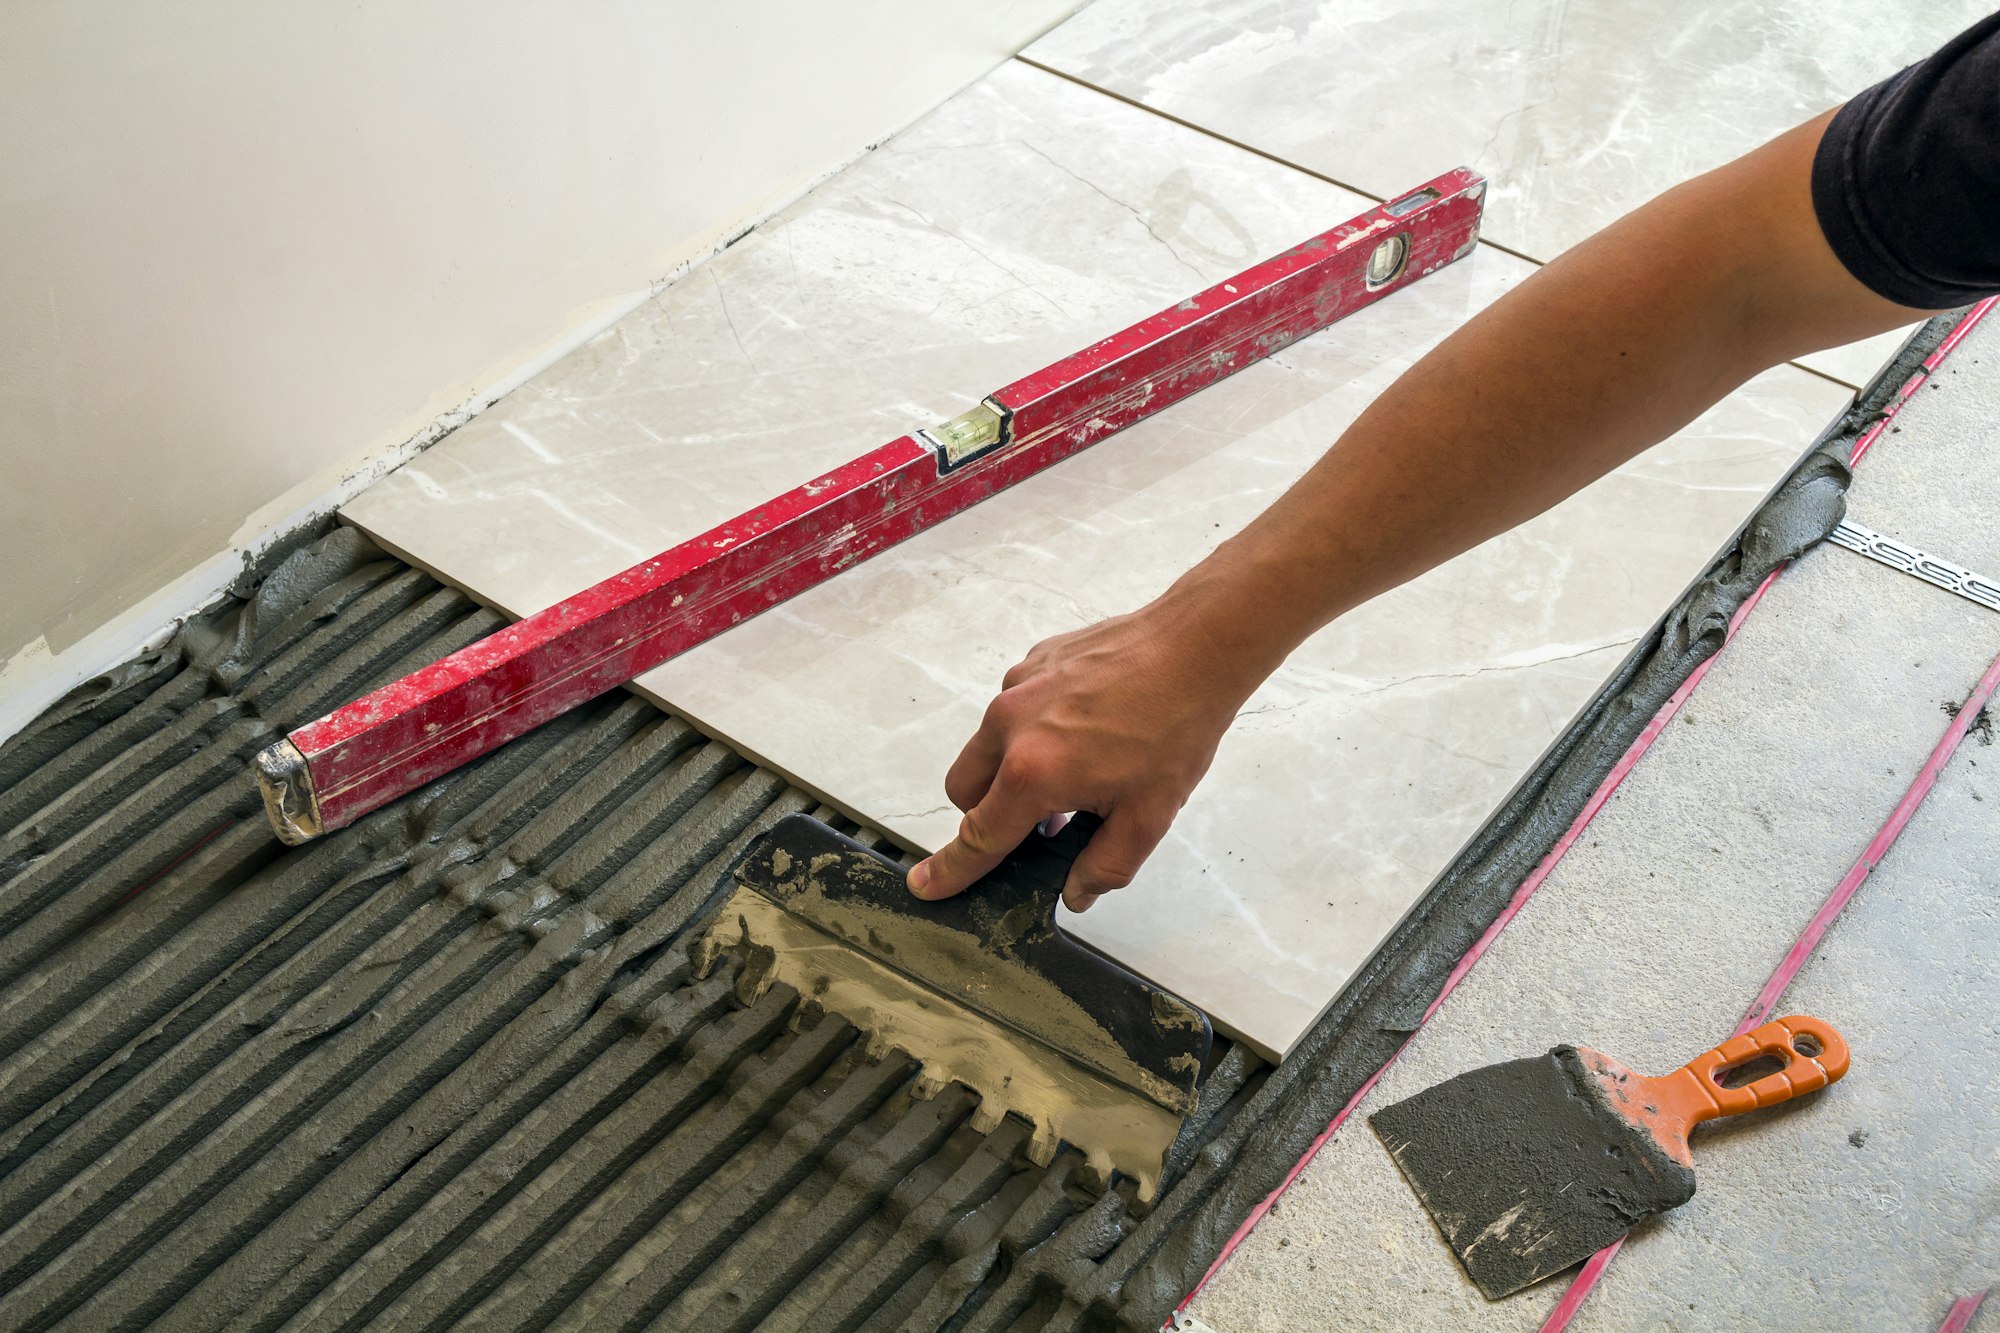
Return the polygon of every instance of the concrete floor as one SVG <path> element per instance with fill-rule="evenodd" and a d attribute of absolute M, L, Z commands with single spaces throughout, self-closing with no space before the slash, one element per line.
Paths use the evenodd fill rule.
<path fill-rule="evenodd" d="M 2000 649 L 2000 614 L 1828 544 L 1789 567 L 1611 801 L 1380 1084 L 1191 1307 L 1217 1333 L 1321 1327 L 1537 1328 L 1568 1284 L 1562 1276 L 1500 1304 L 1479 1297 L 1365 1122 L 1365 1115 L 1464 1070 L 1572 1041 L 1605 1049 L 1645 1072 L 1665 1072 L 1728 1034 L 1807 921 L 1894 808 L 1964 698 Z M 1694 1141 L 1700 1192 L 1688 1205 L 1638 1229 L 1571 1326 L 1581 1329 L 1811 1328 L 1936 1329 L 1952 1302 L 2000 1279 L 2000 977 L 1991 964 L 2000 921 L 2000 758 L 1987 721 L 1969 733 L 1907 830 L 1854 898 L 1777 1007 L 1831 1020 L 1853 1045 L 1851 1074 L 1824 1094 L 1702 1131 Z M 1849 513 L 1858 520 L 1991 574 L 2000 550 L 1989 430 L 2000 391 L 2000 320 L 1982 323 L 1858 466 Z M 1992 1308 L 1973 1327 L 2000 1327 Z"/>

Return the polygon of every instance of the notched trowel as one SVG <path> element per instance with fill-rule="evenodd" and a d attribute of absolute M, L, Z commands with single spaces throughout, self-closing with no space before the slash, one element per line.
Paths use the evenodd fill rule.
<path fill-rule="evenodd" d="M 990 1132 L 1010 1110 L 1034 1125 L 1028 1154 L 1045 1166 L 1066 1140 L 1106 1179 L 1113 1168 L 1134 1179 L 1144 1202 L 1156 1194 L 1166 1153 L 1195 1101 L 1213 1035 L 1203 1012 L 1070 938 L 1054 922 L 1065 874 L 1099 821 L 1081 814 L 1054 836 L 1032 835 L 993 872 L 959 897 L 928 903 L 909 894 L 903 867 L 805 815 L 791 815 L 753 843 L 735 867 L 736 887 L 695 955 L 704 974 L 723 952 L 740 952 L 747 963 L 738 984 L 752 1000 L 778 981 L 862 1030 L 874 1055 L 898 1047 L 921 1065 L 919 1095 L 960 1081 L 981 1098 L 973 1127 Z"/>

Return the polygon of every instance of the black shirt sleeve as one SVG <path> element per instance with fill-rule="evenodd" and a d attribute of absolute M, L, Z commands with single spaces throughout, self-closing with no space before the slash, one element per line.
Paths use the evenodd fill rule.
<path fill-rule="evenodd" d="M 1888 300 L 1919 309 L 1945 309 L 2000 292 L 2000 13 L 1980 21 L 1928 58 L 1852 98 L 1827 125 L 1813 164 L 1811 186 L 1817 218 L 1835 254 L 1858 280 Z"/>

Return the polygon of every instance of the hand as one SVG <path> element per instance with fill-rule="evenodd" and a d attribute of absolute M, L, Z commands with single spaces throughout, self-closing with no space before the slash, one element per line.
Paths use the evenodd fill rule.
<path fill-rule="evenodd" d="M 1162 602 L 1149 608 L 1041 642 L 1007 674 L 978 731 L 946 774 L 946 794 L 965 813 L 956 839 L 910 871 L 909 887 L 920 898 L 939 899 L 959 894 L 990 870 L 1050 814 L 1088 809 L 1105 821 L 1070 869 L 1062 897 L 1071 911 L 1085 911 L 1100 895 L 1130 883 L 1212 762 L 1218 742 L 1261 677 L 1207 641 L 1201 631 Z"/>

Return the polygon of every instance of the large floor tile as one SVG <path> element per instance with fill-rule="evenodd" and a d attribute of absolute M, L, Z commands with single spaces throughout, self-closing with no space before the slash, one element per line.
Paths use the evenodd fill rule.
<path fill-rule="evenodd" d="M 1799 358 L 1799 364 L 1858 390 L 1867 386 L 1899 351 L 1912 333 L 1921 325 L 1920 321 L 1910 325 L 1849 344 L 1823 350 Z"/>
<path fill-rule="evenodd" d="M 412 558 L 514 613 L 531 611 L 912 426 L 946 417 L 1009 378 L 1359 210 L 1355 196 L 1063 80 L 1019 65 L 998 72 L 348 507 L 348 517 Z M 1759 378 L 1665 446 L 1557 510 L 1365 609 L 1314 640 L 1251 702 L 1201 790 L 1138 885 L 1070 922 L 1078 933 L 1208 1008 L 1223 1026 L 1282 1054 L 1574 710 L 1845 397 L 1830 383 L 1787 367 Z M 1007 667 L 1038 639 L 1137 605 L 1275 497 L 1410 361 L 1533 268 L 1485 248 L 1461 263 L 647 675 L 640 687 L 916 846 L 936 846 L 956 826 L 941 779 Z"/>
<path fill-rule="evenodd" d="M 1469 164 L 1492 179 L 1485 236 L 1543 262 L 1674 184 L 1728 160 L 1920 58 L 1991 9 L 1983 0 L 1889 7 L 1851 0 L 1816 5 L 1790 0 L 1662 5 L 1632 0 L 1226 0 L 1194 7 L 1152 0 L 1099 0 L 1027 50 L 1031 59 L 1377 196 L 1392 193 L 1405 176 Z M 1854 386 L 1894 349 L 1872 342 L 1807 356 L 1801 363 Z"/>

